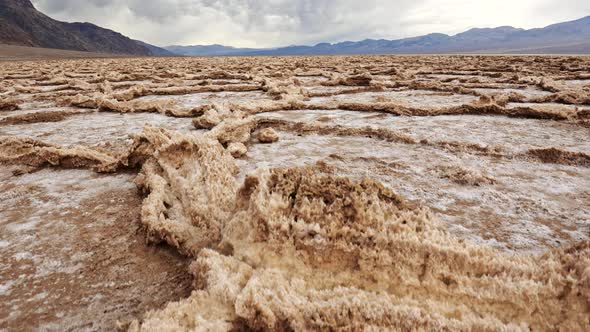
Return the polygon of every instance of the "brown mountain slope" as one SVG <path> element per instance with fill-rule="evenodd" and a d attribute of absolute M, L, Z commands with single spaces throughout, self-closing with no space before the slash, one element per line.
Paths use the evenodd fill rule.
<path fill-rule="evenodd" d="M 55 20 L 36 10 L 29 0 L 0 0 L 0 44 L 18 45 L 102 53 L 145 55 L 152 55 L 152 51 L 146 47 L 129 38 L 111 30 L 105 29 L 89 23 L 66 23 Z"/>

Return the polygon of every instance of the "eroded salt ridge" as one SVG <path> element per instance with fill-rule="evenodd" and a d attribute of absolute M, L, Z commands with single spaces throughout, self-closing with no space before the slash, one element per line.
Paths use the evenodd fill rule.
<path fill-rule="evenodd" d="M 440 228 L 430 212 L 407 203 L 405 199 L 377 182 L 368 179 L 358 182 L 332 175 L 328 166 L 321 164 L 313 167 L 263 171 L 247 178 L 239 190 L 234 178 L 235 166 L 230 154 L 222 153 L 220 144 L 205 145 L 200 138 L 184 137 L 164 132 L 151 132 L 160 138 L 154 157 L 143 168 L 140 186 L 149 193 L 144 203 L 142 220 L 153 235 L 198 258 L 191 268 L 196 278 L 196 289 L 189 299 L 168 305 L 163 311 L 151 313 L 142 324 L 135 323 L 131 330 L 187 329 L 212 328 L 225 330 L 242 326 L 255 329 L 293 329 L 297 330 L 360 326 L 439 329 L 549 329 L 556 326 L 582 330 L 588 327 L 587 306 L 590 294 L 590 246 L 587 241 L 570 248 L 552 251 L 541 256 L 507 255 L 454 238 Z M 205 182 L 207 190 L 194 190 Z M 170 156 L 172 150 L 180 152 Z"/>

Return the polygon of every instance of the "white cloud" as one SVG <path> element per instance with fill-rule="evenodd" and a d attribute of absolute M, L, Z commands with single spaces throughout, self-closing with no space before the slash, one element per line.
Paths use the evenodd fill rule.
<path fill-rule="evenodd" d="M 55 18 L 66 21 L 86 21 L 121 32 L 133 38 L 139 39 L 158 45 L 183 44 L 221 44 L 246 47 L 269 47 L 296 44 L 313 44 L 324 41 L 331 42 L 369 38 L 382 38 L 393 39 L 413 36 L 434 32 L 454 34 L 472 27 L 489 27 L 505 25 L 528 28 L 545 26 L 549 24 L 590 15 L 590 1 L 584 0 L 486 0 L 293 0 L 78 0 L 32 0 L 38 9 Z"/>

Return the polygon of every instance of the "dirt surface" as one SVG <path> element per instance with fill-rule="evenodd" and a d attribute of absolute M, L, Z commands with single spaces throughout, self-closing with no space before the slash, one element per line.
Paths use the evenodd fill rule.
<path fill-rule="evenodd" d="M 0 328 L 56 330 L 289 330 L 373 329 L 428 330 L 589 330 L 590 326 L 590 59 L 582 57 L 424 56 L 108 59 L 0 63 L 0 281 Z"/>
<path fill-rule="evenodd" d="M 0 44 L 0 61 L 27 60 L 38 59 L 36 60 L 53 59 L 76 58 L 107 58 L 117 56 L 112 54 L 94 53 L 90 52 L 72 51 L 67 50 L 32 47 L 12 45 Z"/>
<path fill-rule="evenodd" d="M 141 200 L 131 182 L 134 175 L 100 176 L 85 170 L 45 170 L 16 177 L 11 174 L 19 168 L 2 169 L 0 216 L 2 233 L 0 267 L 1 291 L 0 326 L 11 329 L 30 330 L 37 328 L 44 330 L 111 330 L 136 318 L 148 310 L 160 307 L 169 301 L 187 296 L 190 292 L 191 279 L 187 272 L 185 259 L 169 248 L 147 246 L 139 228 L 139 221 Z"/>

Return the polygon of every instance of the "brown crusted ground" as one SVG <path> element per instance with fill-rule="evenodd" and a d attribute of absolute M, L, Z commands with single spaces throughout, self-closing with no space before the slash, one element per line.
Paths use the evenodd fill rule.
<path fill-rule="evenodd" d="M 4 100 L 0 101 L 0 111 L 11 111 L 16 110 L 18 109 L 18 105 L 14 102 L 12 102 L 8 100 Z"/>
<path fill-rule="evenodd" d="M 147 330 L 171 329 L 222 328 L 244 324 L 253 329 L 289 329 L 300 330 L 359 326 L 440 329 L 480 329 L 491 330 L 524 328 L 549 329 L 557 325 L 569 329 L 590 327 L 588 319 L 590 245 L 586 242 L 566 251 L 551 252 L 540 258 L 512 257 L 459 241 L 438 228 L 428 212 L 405 203 L 403 198 L 370 179 L 357 182 L 332 176 L 324 165 L 303 169 L 276 170 L 247 178 L 238 192 L 232 177 L 233 163 L 229 155 L 211 160 L 211 154 L 202 150 L 206 145 L 193 140 L 194 149 L 184 137 L 165 138 L 164 150 L 184 151 L 185 159 L 172 158 L 167 153 L 144 166 L 141 186 L 151 192 L 144 204 L 142 221 L 182 251 L 199 257 L 193 269 L 196 279 L 201 281 L 191 298 L 149 315 L 143 326 Z M 208 181 L 205 192 L 194 189 L 203 181 Z M 188 179 L 183 176 L 189 170 L 198 176 Z M 188 196 L 195 204 L 182 203 Z M 207 199 L 213 199 L 217 204 L 206 204 Z M 219 147 L 210 147 L 211 153 Z"/>
<path fill-rule="evenodd" d="M 445 229 L 436 214 L 436 202 L 415 203 L 371 177 L 379 172 L 360 178 L 345 177 L 326 161 L 303 167 L 285 166 L 243 175 L 236 158 L 247 159 L 265 130 L 278 130 L 279 145 L 285 135 L 328 137 L 357 137 L 414 148 L 426 147 L 460 158 L 467 154 L 490 166 L 498 161 L 516 161 L 559 168 L 563 173 L 582 174 L 590 165 L 589 151 L 571 151 L 561 146 L 523 149 L 513 145 L 471 143 L 458 136 L 447 140 L 415 139 L 411 131 L 371 126 L 355 127 L 325 123 L 253 117 L 257 114 L 285 110 L 341 110 L 408 117 L 477 115 L 565 123 L 575 128 L 587 129 L 590 85 L 567 83 L 590 78 L 590 63 L 587 58 L 446 56 L 414 57 L 377 56 L 360 57 L 237 58 L 120 59 L 3 63 L 0 69 L 0 110 L 11 113 L 0 119 L 0 163 L 14 168 L 1 177 L 6 221 L 0 226 L 10 242 L 1 242 L 0 297 L 4 297 L 0 329 L 112 329 L 118 327 L 134 330 L 331 330 L 388 329 L 411 330 L 561 330 L 584 331 L 590 328 L 590 234 L 574 238 L 541 254 L 509 253 L 464 239 Z M 192 118 L 195 129 L 209 130 L 203 134 L 148 127 L 121 146 L 72 144 L 67 146 L 47 143 L 26 125 L 58 123 L 95 110 L 101 112 L 134 113 L 159 113 L 166 116 Z M 139 191 L 119 190 L 101 192 L 63 209 L 34 184 L 37 174 L 69 184 L 67 170 L 102 173 L 105 180 L 129 174 Z M 20 269 L 24 249 L 12 244 L 38 233 L 32 256 L 69 262 L 58 248 L 67 247 L 84 259 L 74 272 L 60 272 L 57 284 L 51 281 L 56 275 L 40 273 L 35 261 Z M 441 164 L 422 172 L 463 188 L 508 185 L 483 170 Z M 183 103 L 201 93 L 238 93 L 257 91 L 262 97 L 231 102 L 219 97 L 193 104 Z M 568 239 L 570 232 L 589 233 L 588 220 L 574 220 L 566 226 L 539 219 L 539 223 Z M 360 160 L 372 170 L 382 169 L 395 176 L 405 165 L 370 157 Z M 482 237 L 494 236 L 494 226 L 503 224 L 481 213 Z M 590 197 L 586 191 L 568 203 L 584 217 Z M 467 97 L 464 104 L 429 104 L 433 98 Z M 398 91 L 423 91 L 413 102 L 387 94 Z M 2 128 L 24 125 L 22 136 L 2 136 Z M 55 206 L 40 225 L 30 222 L 48 206 Z M 34 287 L 18 278 L 21 273 L 34 282 Z M 377 94 L 369 102 L 362 98 L 367 92 Z M 44 110 L 55 106 L 70 107 L 64 111 Z M 146 237 L 152 247 L 139 242 L 137 237 Z M 63 189 L 77 196 L 80 188 Z M 481 92 L 481 88 L 499 90 L 495 93 Z M 18 186 L 21 177 L 32 182 Z M 344 164 L 350 159 L 333 155 Z M 19 109 L 36 112 L 19 114 Z"/>
<path fill-rule="evenodd" d="M 423 140 L 419 142 L 406 134 L 389 129 L 368 127 L 358 128 L 350 128 L 339 126 L 324 125 L 320 123 L 311 123 L 291 122 L 286 120 L 270 119 L 261 118 L 257 120 L 257 128 L 275 128 L 296 133 L 300 135 L 308 134 L 313 134 L 343 136 L 361 136 L 391 142 L 395 142 L 409 144 L 422 144 L 437 147 L 455 152 L 470 153 L 510 159 L 518 158 L 547 163 L 586 167 L 590 166 L 590 155 L 585 153 L 565 151 L 557 148 L 538 149 L 534 149 L 518 154 L 509 151 L 505 151 L 502 147 L 488 146 L 483 146 L 475 144 L 468 144 L 460 142 L 436 141 L 431 141 Z"/>
<path fill-rule="evenodd" d="M 10 280 L 19 281 L 10 286 L 10 292 L 1 294 L 0 309 L 0 328 L 12 330 L 115 330 L 142 315 L 145 311 L 161 307 L 167 302 L 188 296 L 190 292 L 192 279 L 187 271 L 186 259 L 170 248 L 146 246 L 143 233 L 139 226 L 141 200 L 133 188 L 107 189 L 94 196 L 77 201 L 74 195 L 83 188 L 82 183 L 74 183 L 65 187 L 75 205 L 60 206 L 50 192 L 39 183 L 54 177 L 80 177 L 80 172 L 72 174 L 67 171 L 55 171 L 48 169 L 25 179 L 25 185 L 8 182 L 0 185 L 0 200 L 3 240 L 19 243 L 19 247 L 4 247 L 0 262 L 0 278 L 3 283 Z M 25 224 L 36 217 L 42 218 L 37 229 L 12 232 L 7 229 Z M 96 177 L 90 172 L 81 176 L 86 180 Z M 97 176 L 100 184 L 109 177 Z"/>
<path fill-rule="evenodd" d="M 50 166 L 60 166 L 66 168 L 88 168 L 103 172 L 107 172 L 115 170 L 120 164 L 120 160 L 111 155 L 96 150 L 91 148 L 77 146 L 69 148 L 55 146 L 28 138 L 6 137 L 0 143 L 0 161 L 6 164 L 10 164 L 23 165 L 35 167 Z"/>
<path fill-rule="evenodd" d="M 0 125 L 8 125 L 28 123 L 47 122 L 57 122 L 61 121 L 70 116 L 85 113 L 85 111 L 81 110 L 64 110 L 62 111 L 55 111 L 37 112 L 31 113 L 19 114 L 12 116 L 8 116 L 4 118 L 0 119 Z"/>

